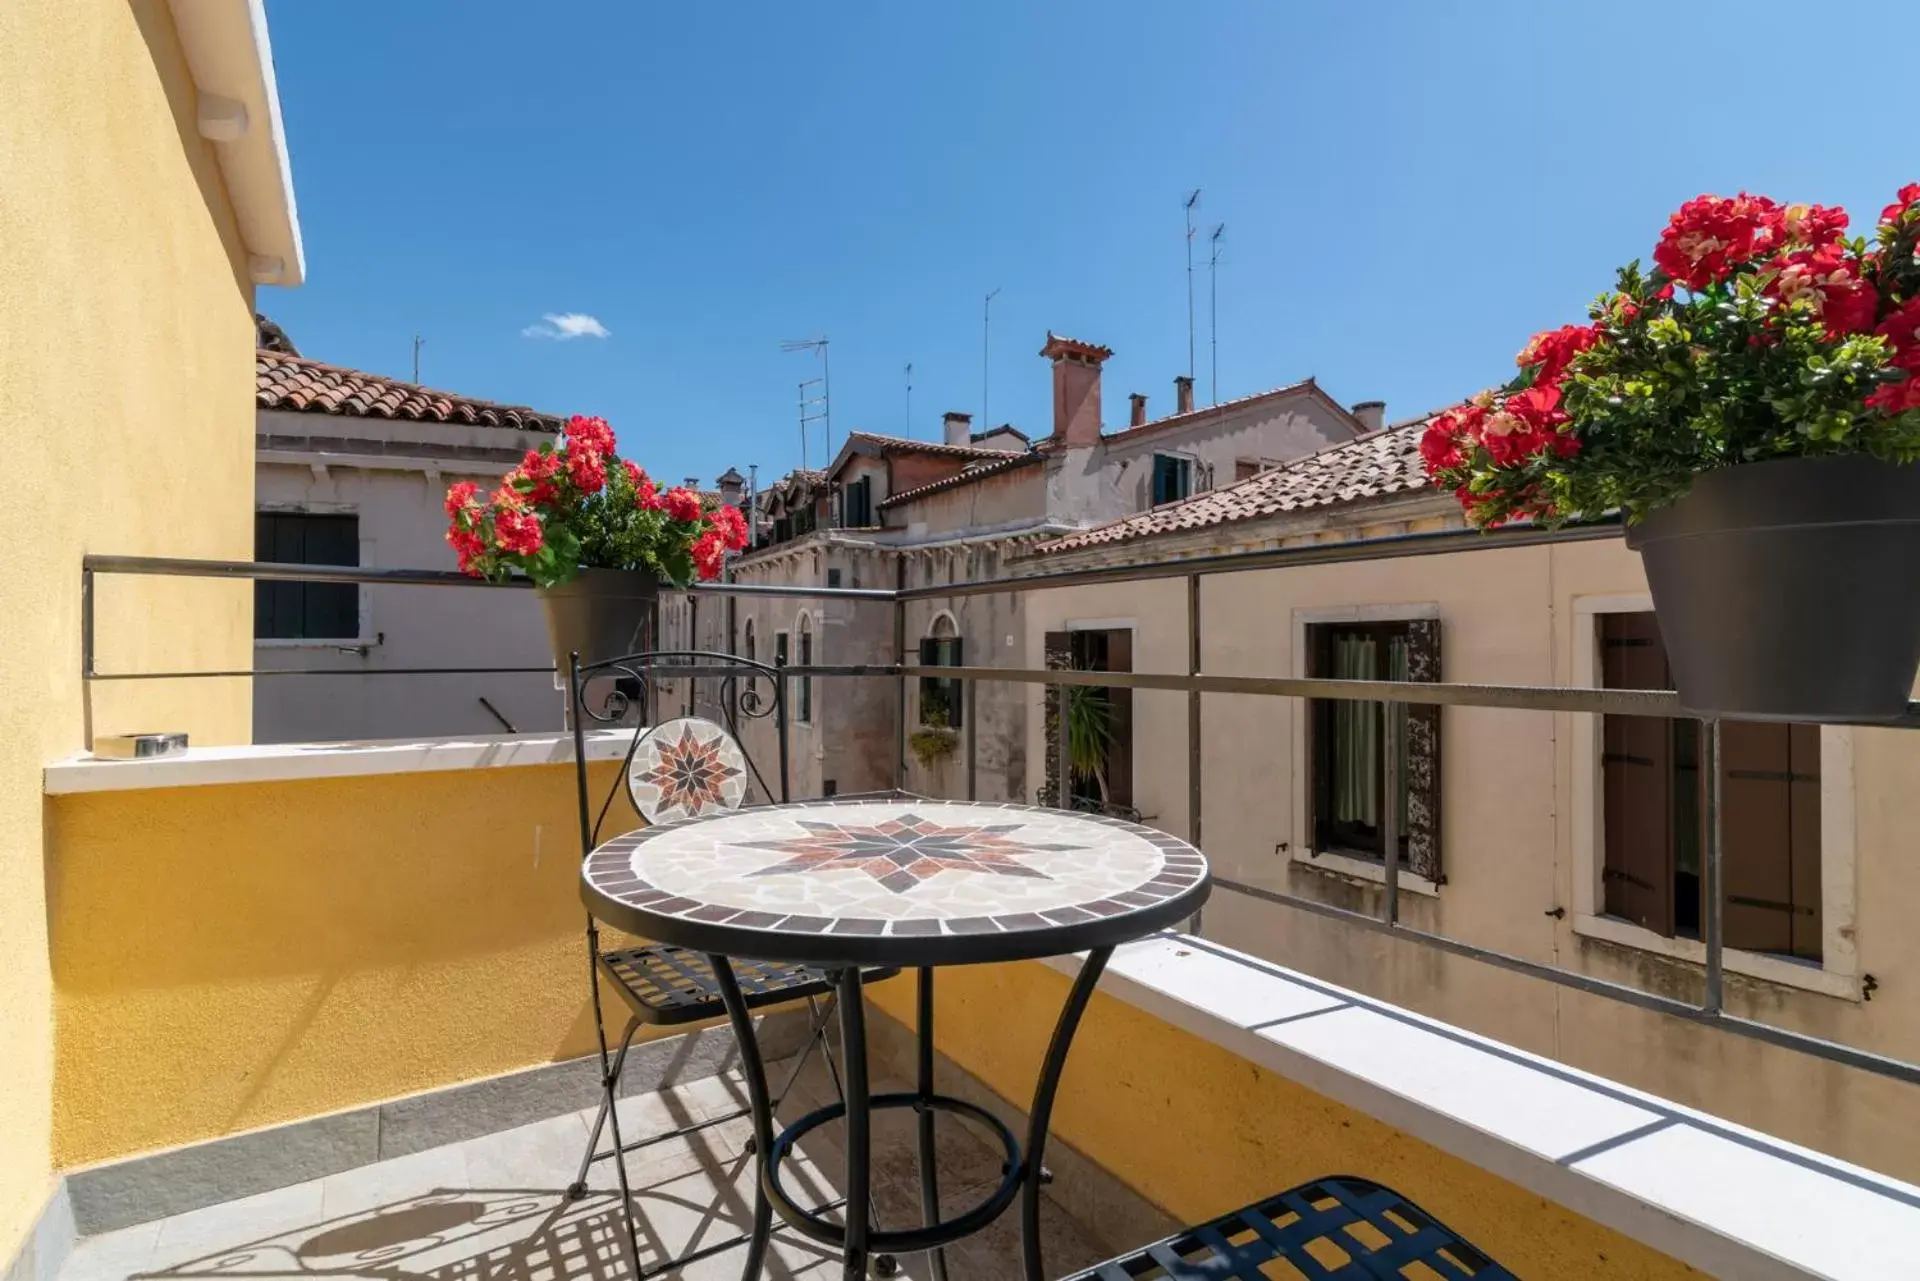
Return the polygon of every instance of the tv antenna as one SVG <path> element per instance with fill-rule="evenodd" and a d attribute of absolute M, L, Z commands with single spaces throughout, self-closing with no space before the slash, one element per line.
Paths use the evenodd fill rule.
<path fill-rule="evenodd" d="M 412 341 L 412 380 L 417 386 L 420 382 L 420 353 L 425 341 L 420 334 L 414 334 Z"/>
<path fill-rule="evenodd" d="M 1209 238 L 1210 251 L 1209 258 L 1210 334 L 1211 362 L 1210 388 L 1212 404 L 1218 405 L 1219 401 L 1217 377 L 1218 373 L 1217 322 L 1217 266 L 1220 259 L 1222 239 L 1227 225 L 1221 222 L 1213 228 Z"/>
<path fill-rule="evenodd" d="M 990 422 L 988 410 L 989 401 L 990 347 L 990 308 L 992 300 L 1001 292 L 1001 287 L 996 287 L 985 294 L 983 304 L 983 363 L 981 428 L 983 432 L 990 429 Z"/>
<path fill-rule="evenodd" d="M 911 395 L 913 388 L 912 380 L 913 376 L 913 362 L 907 361 L 904 367 L 905 393 L 905 419 L 903 423 L 903 434 L 910 437 L 912 428 L 911 423 Z"/>
<path fill-rule="evenodd" d="M 1195 188 L 1184 203 L 1187 264 L 1187 292 L 1189 328 L 1189 363 L 1187 375 L 1190 381 L 1194 377 L 1195 325 L 1193 258 L 1193 246 L 1195 231 L 1193 220 L 1195 209 L 1201 197 L 1201 189 Z"/>
<path fill-rule="evenodd" d="M 806 440 L 809 426 L 817 421 L 822 425 L 828 460 L 832 458 L 830 392 L 829 337 L 823 335 L 817 338 L 781 341 L 780 348 L 783 352 L 812 352 L 820 357 L 821 377 L 802 381 L 800 398 L 801 468 L 806 470 Z M 810 396 L 808 389 L 817 384 L 820 389 L 817 396 Z"/>

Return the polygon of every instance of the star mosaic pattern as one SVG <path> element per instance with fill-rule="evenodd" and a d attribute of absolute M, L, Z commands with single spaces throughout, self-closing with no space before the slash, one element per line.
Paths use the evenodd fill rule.
<path fill-rule="evenodd" d="M 672 720 L 649 731 L 635 752 L 628 771 L 628 791 L 637 811 L 651 823 L 664 823 L 737 809 L 745 798 L 745 760 L 736 742 L 719 725 L 693 717 Z"/>
<path fill-rule="evenodd" d="M 754 876 L 825 872 L 851 868 L 865 872 L 893 893 L 903 893 L 943 871 L 1051 879 L 1045 872 L 1019 861 L 1019 856 L 1043 852 L 1085 849 L 1072 844 L 1018 841 L 1012 836 L 1029 826 L 1020 822 L 977 826 L 946 826 L 909 812 L 873 825 L 861 826 L 798 820 L 807 835 L 792 838 L 743 842 L 742 846 L 790 854 L 788 861 L 755 871 Z"/>
<path fill-rule="evenodd" d="M 582 868 L 582 894 L 598 919 L 650 938 L 705 950 L 771 959 L 922 963 L 916 957 L 1003 959 L 1079 950 L 1083 936 L 1131 938 L 1179 919 L 1206 897 L 1206 858 L 1178 837 L 1114 818 L 1013 803 L 949 801 L 903 796 L 751 806 L 629 832 L 594 849 Z"/>

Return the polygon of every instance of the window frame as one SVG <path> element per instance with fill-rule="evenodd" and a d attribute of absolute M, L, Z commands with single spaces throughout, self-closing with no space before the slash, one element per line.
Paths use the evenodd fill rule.
<path fill-rule="evenodd" d="M 810 666 L 817 662 L 815 651 L 818 633 L 814 617 L 803 609 L 796 617 L 793 630 L 792 649 L 795 665 Z M 798 679 L 794 724 L 809 726 L 813 725 L 813 677 L 806 676 Z"/>
<path fill-rule="evenodd" d="M 368 596 L 360 584 L 329 584 L 260 580 L 255 583 L 254 601 L 253 644 L 269 648 L 365 649 L 371 646 Z M 262 602 L 274 592 L 298 592 L 303 602 L 316 592 L 336 591 L 342 601 L 351 598 L 351 629 L 340 635 L 299 634 L 290 636 L 260 635 L 263 616 Z M 255 560 L 277 560 L 260 554 L 261 522 L 277 520 L 348 522 L 352 561 L 314 561 L 303 558 L 296 563 L 358 568 L 363 564 L 362 550 L 365 542 L 359 508 L 354 505 L 261 505 L 256 507 Z M 304 619 L 307 606 L 303 603 L 301 610 Z"/>
<path fill-rule="evenodd" d="M 1195 492 L 1193 482 L 1194 460 L 1184 455 L 1173 453 L 1156 452 L 1151 455 L 1152 468 L 1149 480 L 1149 508 L 1155 508 L 1192 497 Z M 1162 498 L 1162 492 L 1161 479 L 1163 461 L 1173 465 L 1172 469 L 1180 478 L 1180 494 Z"/>
<path fill-rule="evenodd" d="M 1863 998 L 1855 930 L 1858 919 L 1854 754 L 1855 728 L 1846 726 L 1820 727 L 1822 961 L 1818 964 L 1777 954 L 1723 948 L 1723 964 L 1728 971 L 1788 987 L 1858 1002 Z M 1621 918 L 1605 915 L 1602 878 L 1605 866 L 1603 749 L 1604 743 L 1600 716 L 1568 713 L 1563 715 L 1563 733 L 1571 751 L 1571 927 L 1575 934 L 1699 965 L 1705 962 L 1705 945 L 1695 939 L 1670 937 Z M 1575 596 L 1567 613 L 1572 686 L 1596 688 L 1603 686 L 1598 614 L 1652 611 L 1649 594 Z"/>
<path fill-rule="evenodd" d="M 1288 700 L 1292 732 L 1292 760 L 1298 764 L 1289 771 L 1292 797 L 1292 837 L 1288 851 L 1293 866 L 1330 872 L 1353 879 L 1385 883 L 1384 858 L 1315 849 L 1313 797 L 1314 786 L 1311 700 Z M 1416 602 L 1401 604 L 1307 607 L 1292 610 L 1292 675 L 1307 680 L 1312 670 L 1312 628 L 1327 624 L 1407 623 L 1441 619 L 1438 602 Z M 1403 859 L 1396 880 L 1400 890 L 1437 897 L 1441 888 L 1436 882 L 1416 872 Z"/>
<path fill-rule="evenodd" d="M 960 634 L 956 619 L 950 611 L 942 610 L 933 617 L 919 639 L 918 652 L 921 666 L 964 666 L 964 639 Z M 917 688 L 916 723 L 922 727 L 930 727 L 929 712 L 935 698 L 943 699 L 949 711 L 946 728 L 957 730 L 964 729 L 964 691 L 960 682 L 952 678 L 921 676 Z M 939 630 L 943 622 L 950 631 L 942 636 Z"/>

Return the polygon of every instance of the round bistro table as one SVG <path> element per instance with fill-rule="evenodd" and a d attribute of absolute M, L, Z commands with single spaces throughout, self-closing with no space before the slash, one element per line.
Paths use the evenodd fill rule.
<path fill-rule="evenodd" d="M 630 933 L 708 954 L 742 1052 L 760 1174 L 745 1277 L 759 1275 L 775 1211 L 799 1233 L 842 1252 L 845 1279 L 867 1278 L 870 1257 L 933 1250 L 935 1275 L 945 1278 L 943 1246 L 982 1230 L 1021 1199 L 1024 1275 L 1040 1281 L 1039 1199 L 1049 1116 L 1075 1030 L 1113 948 L 1191 917 L 1209 895 L 1210 877 L 1205 857 L 1185 842 L 1142 826 L 1098 815 L 1021 805 L 910 799 L 830 800 L 750 808 L 643 829 L 596 847 L 582 866 L 582 898 L 594 918 Z M 1059 1015 L 1033 1097 L 1025 1145 L 987 1110 L 933 1090 L 933 968 L 1088 952 Z M 803 963 L 827 970 L 838 992 L 847 1101 L 819 1109 L 775 1133 L 764 1064 L 730 957 Z M 913 967 L 918 973 L 917 1089 L 869 1095 L 861 967 Z M 870 1124 L 873 1107 L 915 1110 L 924 1223 L 920 1227 L 883 1230 L 855 1207 L 870 1207 Z M 936 1111 L 970 1118 L 998 1137 L 1006 1153 L 1002 1182 L 982 1201 L 949 1219 L 940 1219 L 933 1133 Z M 845 1227 L 797 1204 L 782 1183 L 781 1163 L 805 1134 L 844 1115 L 846 1123 Z"/>

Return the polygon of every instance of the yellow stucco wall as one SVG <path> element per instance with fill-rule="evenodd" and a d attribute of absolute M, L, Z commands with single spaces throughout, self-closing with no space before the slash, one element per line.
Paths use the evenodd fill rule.
<path fill-rule="evenodd" d="M 62 1167 L 294 1120 L 587 1053 L 594 1043 L 577 877 L 579 858 L 573 767 L 562 765 L 85 794 L 50 799 L 50 904 L 58 1028 L 54 1155 Z M 636 821 L 622 799 L 608 818 L 603 837 Z M 596 797 L 613 784 L 615 763 L 595 767 Z"/>
<path fill-rule="evenodd" d="M 1681 1263 L 1115 999 L 1096 994 L 1076 1038 L 1054 1112 L 1052 1132 L 1182 1222 L 1199 1222 L 1316 1177 L 1339 1173 L 1371 1178 L 1408 1196 L 1521 1277 L 1640 1281 L 1702 1275 Z M 936 990 L 936 1043 L 941 1052 L 1007 1099 L 1026 1106 L 1049 1038 L 1070 980 L 1038 962 L 944 970 Z M 911 1027 L 915 990 L 905 982 L 874 987 L 872 1000 Z"/>
<path fill-rule="evenodd" d="M 194 133 L 194 92 L 162 0 L 9 0 L 0 10 L 0 435 L 12 453 L 8 514 L 17 539 L 0 582 L 0 1029 L 0 1263 L 11 1258 L 50 1190 L 54 1063 L 40 769 L 83 743 L 79 646 L 80 555 L 87 551 L 249 559 L 253 448 L 251 286 L 212 148 Z M 136 583 L 104 583 L 98 616 L 104 668 L 248 664 L 251 601 L 246 587 L 171 580 Z M 244 681 L 115 686 L 97 701 L 96 729 L 184 728 L 199 742 L 244 740 L 249 730 L 249 693 Z"/>

